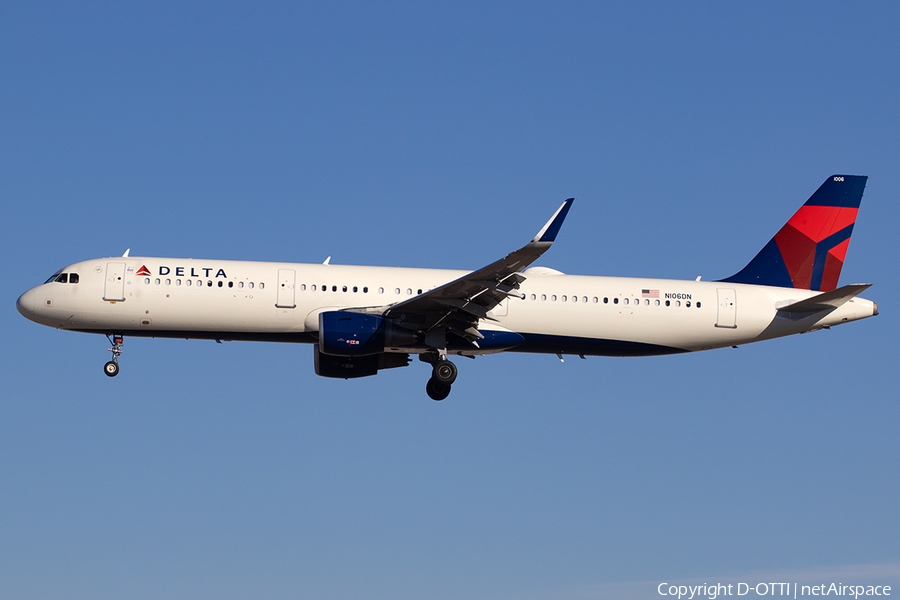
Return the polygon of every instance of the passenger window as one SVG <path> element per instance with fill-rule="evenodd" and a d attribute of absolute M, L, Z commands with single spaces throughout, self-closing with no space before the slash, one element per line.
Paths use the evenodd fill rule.
<path fill-rule="evenodd" d="M 182 284 L 182 280 L 180 279 L 176 279 L 175 282 L 176 287 L 181 286 Z"/>
<path fill-rule="evenodd" d="M 608 297 L 604 297 L 603 302 L 604 304 L 608 304 Z"/>
<path fill-rule="evenodd" d="M 395 294 L 399 295 L 401 291 L 400 288 L 395 288 Z"/>
<path fill-rule="evenodd" d="M 154 281 L 155 284 L 158 285 L 162 282 L 161 281 L 159 278 L 156 278 Z"/>
<path fill-rule="evenodd" d="M 303 291 L 307 290 L 306 289 L 306 285 L 305 284 L 301 284 L 300 286 L 300 290 Z"/>
<path fill-rule="evenodd" d="M 189 279 L 185 281 L 185 285 L 189 287 L 192 285 L 192 280 Z M 149 280 L 148 281 L 149 283 Z"/>
<path fill-rule="evenodd" d="M 346 293 L 348 288 L 346 287 L 348 286 L 343 286 L 341 291 Z"/>
<path fill-rule="evenodd" d="M 208 280 L 207 282 L 207 286 L 210 287 L 212 287 L 213 283 L 211 280 Z"/>
<path fill-rule="evenodd" d="M 666 300 L 665 302 L 665 306 L 669 307 L 671 304 L 669 300 Z"/>
<path fill-rule="evenodd" d="M 337 287 L 338 286 L 334 285 L 332 287 L 332 292 L 336 292 L 337 291 Z"/>
<path fill-rule="evenodd" d="M 563 302 L 567 302 L 567 295 L 563 295 L 561 298 L 562 303 Z"/>
<path fill-rule="evenodd" d="M 407 290 L 407 295 L 412 295 L 412 290 L 413 289 L 409 288 Z"/>
<path fill-rule="evenodd" d="M 630 299 L 626 298 L 623 300 L 623 304 L 627 306 L 628 304 L 629 306 L 629 300 Z"/>
<path fill-rule="evenodd" d="M 551 301 L 555 302 L 557 300 L 557 296 L 556 295 L 552 295 L 551 297 Z"/>
<path fill-rule="evenodd" d="M 548 300 L 547 299 L 546 293 L 541 295 L 541 300 L 544 301 Z"/>
<path fill-rule="evenodd" d="M 585 295 L 582 299 L 584 303 L 587 303 L 588 301 L 588 297 L 586 296 Z M 595 297 L 595 301 L 596 303 L 596 299 Z"/>
<path fill-rule="evenodd" d="M 656 299 L 658 300 L 655 300 L 655 306 L 660 306 L 660 300 Z"/>
<path fill-rule="evenodd" d="M 218 281 L 217 284 L 219 288 L 222 288 L 223 287 L 223 283 L 222 281 Z"/>
<path fill-rule="evenodd" d="M 534 301 L 536 300 L 536 294 L 531 294 L 531 300 Z"/>
<path fill-rule="evenodd" d="M 686 307 L 690 308 L 689 307 L 691 306 L 691 302 L 689 301 L 686 302 Z"/>
<path fill-rule="evenodd" d="M 422 289 L 418 289 L 417 292 L 418 295 L 421 295 L 422 293 Z"/>
<path fill-rule="evenodd" d="M 358 287 L 356 286 L 355 285 L 352 289 L 353 293 L 357 293 L 358 291 Z"/>
<path fill-rule="evenodd" d="M 260 282 L 259 287 L 259 289 L 264 289 L 265 285 L 264 282 Z"/>
<path fill-rule="evenodd" d="M 699 300 L 696 304 L 696 307 L 699 308 L 701 307 L 701 304 Z"/>
<path fill-rule="evenodd" d="M 368 287 L 363 287 L 363 293 L 368 293 Z"/>
<path fill-rule="evenodd" d="M 150 283 L 150 278 L 145 278 L 145 284 L 149 285 Z"/>
<path fill-rule="evenodd" d="M 619 303 L 619 299 L 618 298 L 614 298 L 613 301 L 614 304 L 618 304 Z"/>
<path fill-rule="evenodd" d="M 165 281 L 165 283 L 167 286 L 171 285 L 171 279 L 169 278 L 168 277 Z"/>
<path fill-rule="evenodd" d="M 79 282 L 79 275 L 76 273 L 71 273 L 69 277 L 69 283 L 74 284 L 80 283 Z"/>
<path fill-rule="evenodd" d="M 248 282 L 248 287 L 249 289 L 253 289 L 254 287 L 254 283 L 252 282 Z"/>
<path fill-rule="evenodd" d="M 378 293 L 381 294 L 385 293 L 384 292 L 384 288 L 383 287 L 379 287 L 378 289 Z"/>

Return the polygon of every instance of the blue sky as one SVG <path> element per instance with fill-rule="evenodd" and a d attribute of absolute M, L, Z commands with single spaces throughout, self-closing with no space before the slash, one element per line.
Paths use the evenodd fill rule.
<path fill-rule="evenodd" d="M 7 3 L 0 10 L 0 210 L 5 258 L 0 436 L 0 596 L 7 598 L 389 598 L 394 599 L 651 598 L 662 581 L 701 583 L 778 576 L 900 585 L 897 360 L 896 173 L 900 9 L 890 3 L 671 4 L 636 2 L 624 6 L 589 3 L 458 3 L 449 8 L 419 3 L 207 3 L 124 6 L 114 3 Z M 68 263 L 132 250 L 132 255 L 318 262 L 476 269 L 527 242 L 567 196 L 577 199 L 553 249 L 540 262 L 568 273 L 715 279 L 738 271 L 833 172 L 870 176 L 840 282 L 874 282 L 865 296 L 879 303 L 881 316 L 830 331 L 684 357 L 580 360 L 510 354 L 463 362 L 451 398 L 438 404 L 424 396 L 428 367 L 419 363 L 354 382 L 315 377 L 311 347 L 293 345 L 128 339 L 117 379 L 102 375 L 108 342 L 101 337 L 55 331 L 24 320 L 13 308 L 17 296 Z"/>

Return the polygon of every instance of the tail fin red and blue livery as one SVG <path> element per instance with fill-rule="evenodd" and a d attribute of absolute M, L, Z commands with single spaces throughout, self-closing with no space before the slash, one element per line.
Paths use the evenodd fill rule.
<path fill-rule="evenodd" d="M 827 292 L 836 288 L 867 179 L 867 176 L 835 175 L 829 177 L 744 269 L 723 281 L 727 282 L 799 288 Z"/>

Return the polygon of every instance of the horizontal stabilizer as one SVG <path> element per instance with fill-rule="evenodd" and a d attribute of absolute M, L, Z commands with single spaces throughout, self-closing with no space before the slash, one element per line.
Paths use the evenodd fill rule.
<path fill-rule="evenodd" d="M 827 310 L 832 310 L 839 307 L 869 288 L 873 284 L 850 284 L 834 290 L 817 295 L 807 299 L 795 302 L 778 308 L 779 311 L 791 313 L 812 313 Z"/>

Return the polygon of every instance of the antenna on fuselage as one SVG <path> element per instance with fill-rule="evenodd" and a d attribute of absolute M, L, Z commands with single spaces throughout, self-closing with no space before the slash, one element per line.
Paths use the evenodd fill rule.
<path fill-rule="evenodd" d="M 130 249 L 129 247 L 122 256 L 123 257 L 129 257 Z"/>
<path fill-rule="evenodd" d="M 331 258 L 331 256 L 328 256 L 322 264 L 325 265 L 329 265 Z"/>

